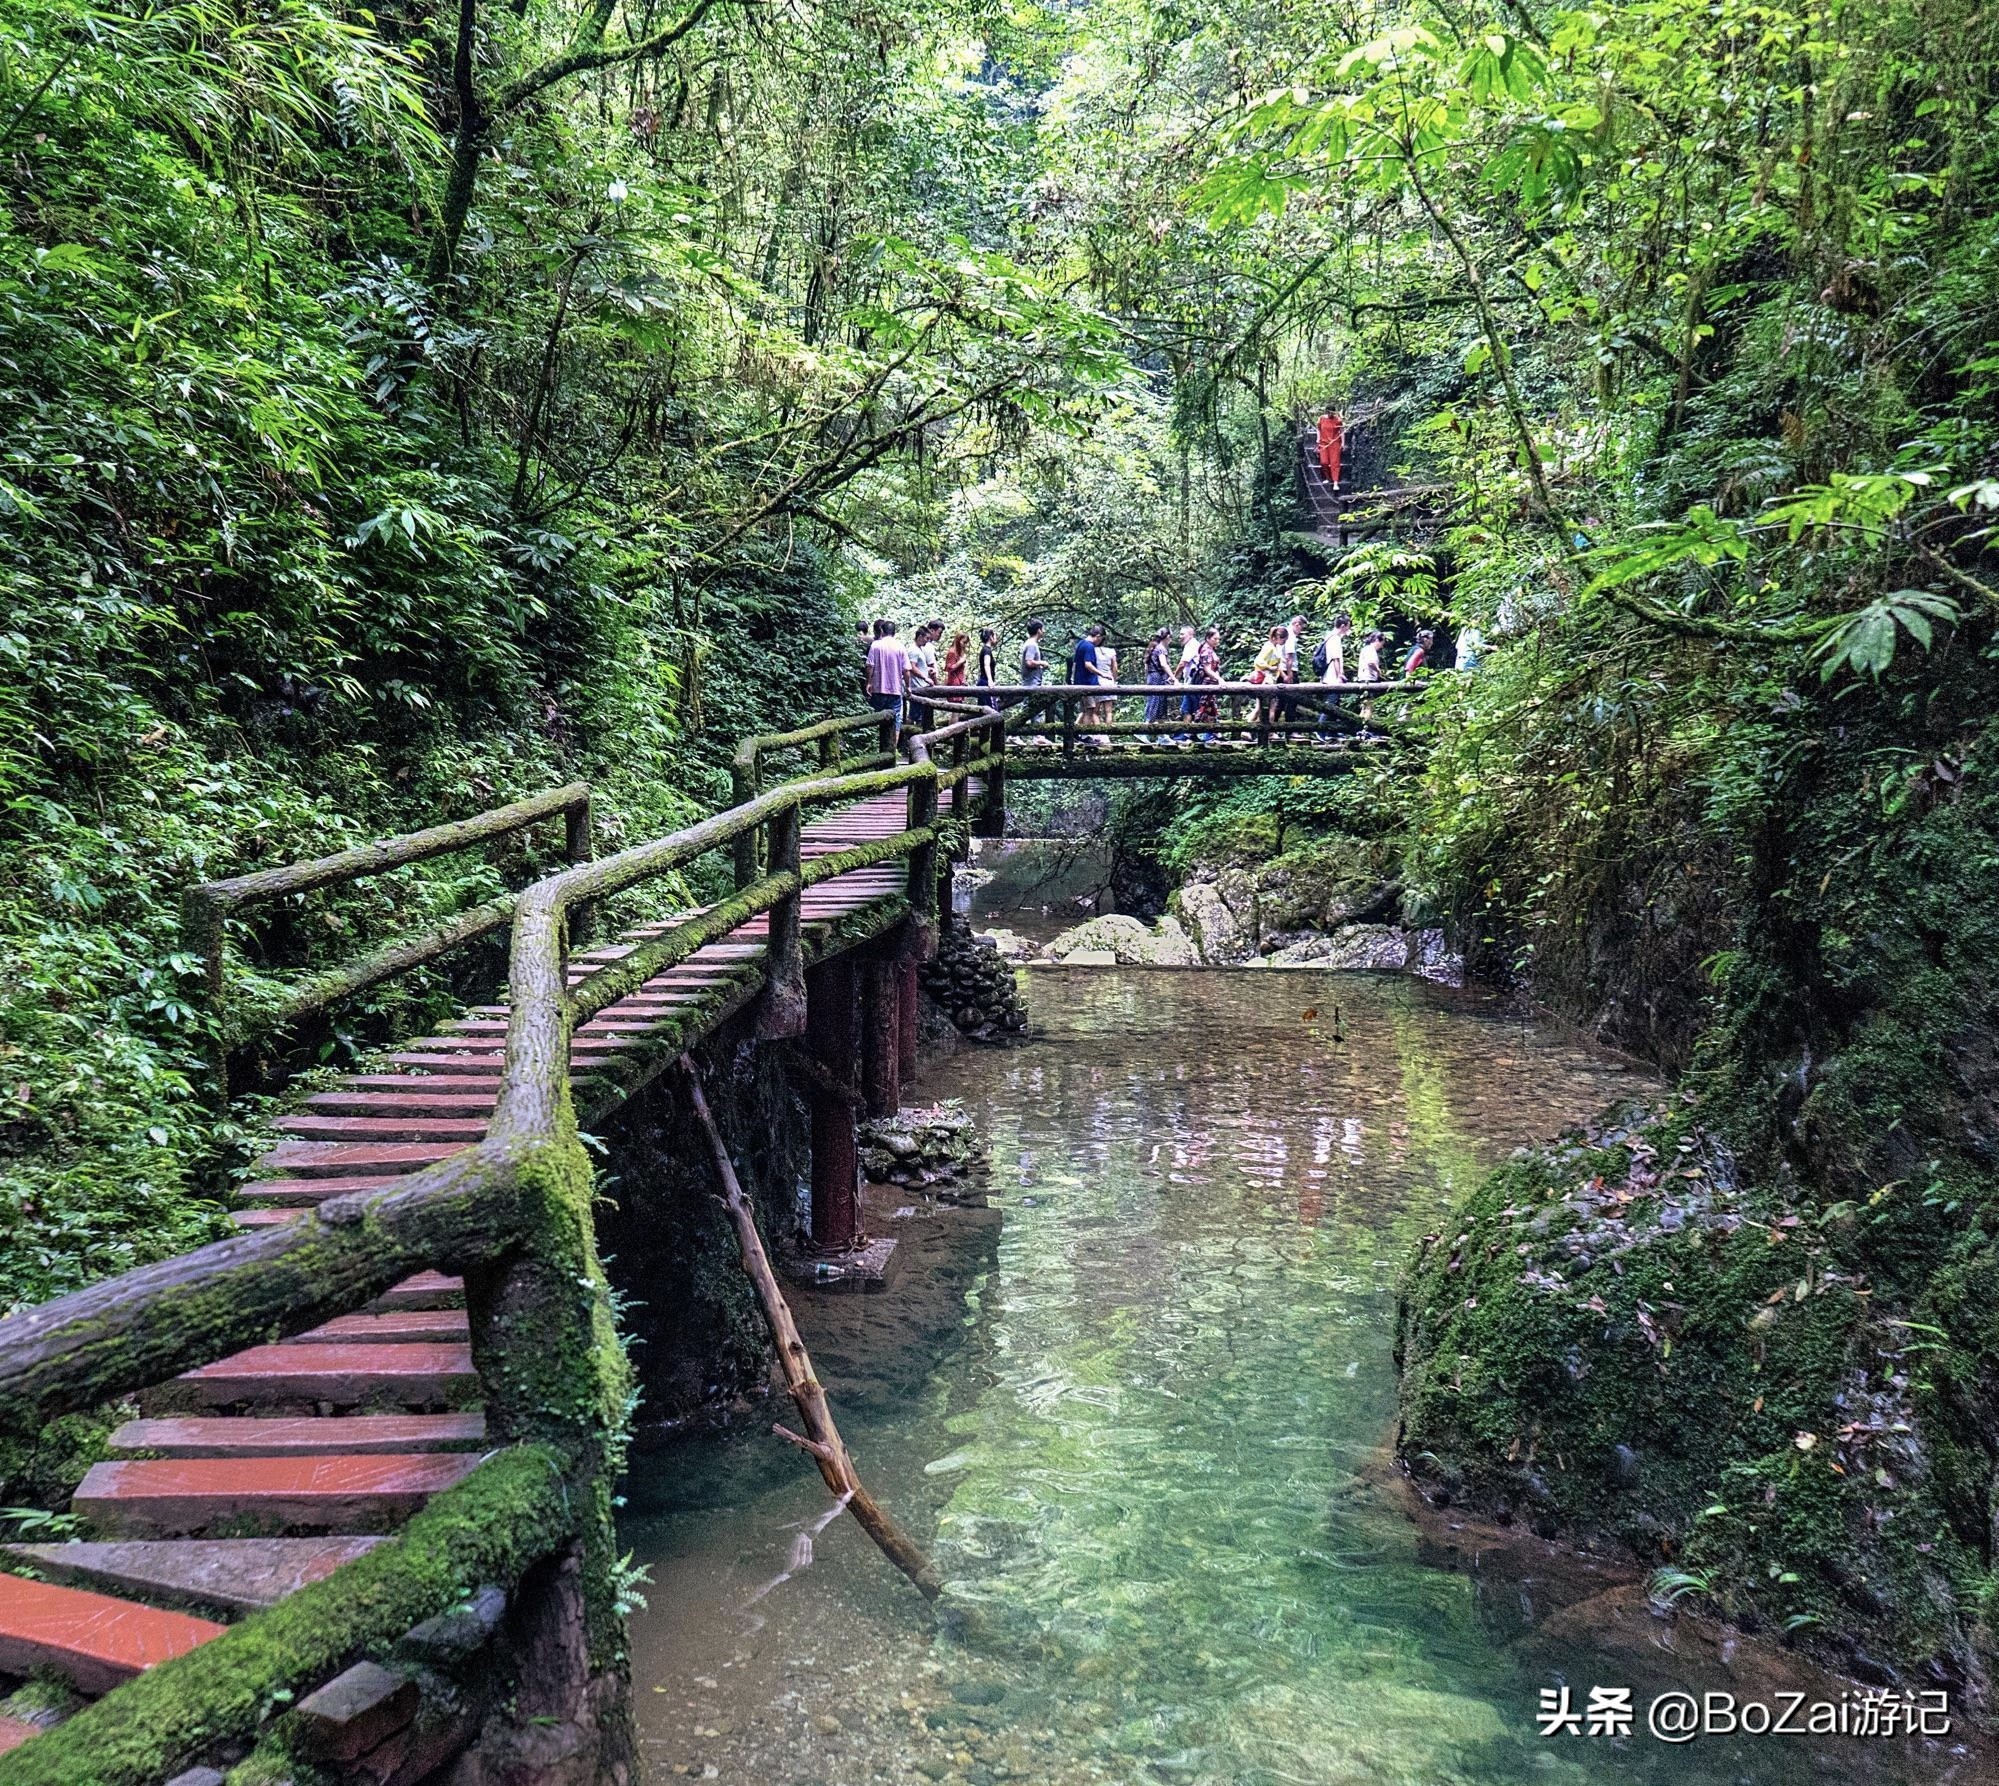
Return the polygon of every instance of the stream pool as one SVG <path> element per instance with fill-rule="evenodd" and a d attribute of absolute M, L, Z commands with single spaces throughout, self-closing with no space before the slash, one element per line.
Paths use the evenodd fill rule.
<path fill-rule="evenodd" d="M 1486 1165 L 1650 1084 L 1622 1063 L 1522 1023 L 1482 999 L 1395 976 L 1071 970 L 1031 978 L 1038 1041 L 1013 1051 L 965 1051 L 927 1072 L 913 1099 L 962 1098 L 991 1142 L 990 1209 L 888 1207 L 902 1272 L 884 1295 L 797 1298 L 799 1319 L 866 1482 L 931 1549 L 949 1587 L 937 1621 L 846 1517 L 817 1527 L 829 1504 L 814 1469 L 758 1420 L 638 1458 L 626 1490 L 625 1541 L 653 1574 L 632 1634 L 646 1785 L 684 1778 L 794 1786 L 905 1782 L 1246 1786 L 1486 1786 L 1613 1779 L 1686 1785 L 1990 1779 L 1979 1759 L 1895 1741 L 1709 1738 L 1674 1747 L 1644 1734 L 1644 1706 L 1669 1685 L 1762 1692 L 1788 1683 L 1650 1620 L 1635 1590 L 1527 1538 L 1415 1521 L 1385 1455 L 1396 1411 L 1392 1347 L 1396 1275 L 1412 1244 Z M 1631 1739 L 1538 1733 L 1540 1692 L 1630 1685 L 1639 1717 Z"/>

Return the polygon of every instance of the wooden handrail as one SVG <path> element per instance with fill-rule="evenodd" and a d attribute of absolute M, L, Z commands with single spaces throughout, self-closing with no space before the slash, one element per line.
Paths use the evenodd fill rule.
<path fill-rule="evenodd" d="M 355 847 L 329 856 L 196 885 L 182 895 L 182 929 L 191 950 L 202 958 L 205 1004 L 215 1035 L 213 1054 L 219 1095 L 226 1097 L 228 1048 L 247 1038 L 250 1027 L 230 1010 L 227 983 L 227 922 L 230 916 L 251 906 L 329 886 L 349 884 L 519 832 L 556 815 L 565 818 L 565 855 L 574 864 L 591 855 L 591 788 L 578 781 L 455 822 Z M 264 1027 L 278 1027 L 397 975 L 511 922 L 515 896 L 507 895 L 451 917 L 423 935 L 399 941 L 294 986 L 279 1004 L 260 1013 Z"/>

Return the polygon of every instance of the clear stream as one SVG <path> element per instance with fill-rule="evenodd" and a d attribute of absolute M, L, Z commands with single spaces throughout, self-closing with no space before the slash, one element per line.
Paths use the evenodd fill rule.
<path fill-rule="evenodd" d="M 1183 1783 L 1187 1786 L 1478 1786 L 1613 1779 L 1693 1785 L 1991 1778 L 1978 1760 L 1895 1742 L 1708 1739 L 1674 1748 L 1643 1734 L 1643 1705 L 1667 1685 L 1758 1691 L 1702 1640 L 1666 1636 L 1633 1593 L 1524 1538 L 1464 1569 L 1435 1566 L 1456 1542 L 1445 1514 L 1416 1523 L 1385 1456 L 1396 1410 L 1392 1342 L 1396 1275 L 1413 1242 L 1492 1161 L 1646 1085 L 1621 1063 L 1524 1025 L 1477 997 L 1393 976 L 1079 970 L 1031 979 L 1039 1040 L 1013 1052 L 967 1051 L 931 1070 L 915 1095 L 963 1098 L 991 1142 L 990 1209 L 883 1209 L 902 1239 L 901 1280 L 881 1296 L 799 1297 L 799 1319 L 870 1488 L 929 1544 L 950 1586 L 938 1621 L 844 1516 L 816 1532 L 829 1503 L 814 1471 L 759 1420 L 637 1460 L 624 1536 L 653 1574 L 633 1636 L 645 1778 L 842 1786 L 873 1782 Z M 1629 1741 L 1538 1734 L 1537 1694 L 1557 1685 L 1632 1685 L 1642 1724 Z"/>

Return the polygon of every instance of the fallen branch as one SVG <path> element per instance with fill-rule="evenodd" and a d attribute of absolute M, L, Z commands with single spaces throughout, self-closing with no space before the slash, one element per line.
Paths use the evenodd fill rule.
<path fill-rule="evenodd" d="M 774 1432 L 812 1454 L 829 1489 L 839 1496 L 888 1559 L 928 1598 L 935 1602 L 942 1586 L 929 1559 L 862 1486 L 832 1417 L 828 1403 L 766 1254 L 747 1200 L 691 1059 L 682 1057 L 694 1109 L 709 1141 L 724 1194 L 720 1198 L 735 1227 L 744 1269 L 757 1292 L 774 1339 L 783 1375 L 806 1432 L 802 1435 L 776 1424 Z"/>

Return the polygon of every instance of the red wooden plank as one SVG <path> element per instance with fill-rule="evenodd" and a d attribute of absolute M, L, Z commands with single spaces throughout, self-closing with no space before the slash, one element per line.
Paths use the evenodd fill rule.
<path fill-rule="evenodd" d="M 485 1439 L 484 1417 L 476 1411 L 435 1414 L 314 1417 L 211 1417 L 191 1416 L 137 1419 L 122 1424 L 107 1443 L 113 1453 L 193 1457 L 279 1456 L 336 1452 L 356 1455 L 481 1449 Z"/>
<path fill-rule="evenodd" d="M 314 1400 L 349 1406 L 373 1400 L 432 1406 L 477 1383 L 468 1345 L 423 1343 L 341 1344 L 287 1342 L 253 1348 L 182 1375 L 178 1380 L 211 1406 L 244 1401 Z"/>
<path fill-rule="evenodd" d="M 206 1620 L 144 1606 L 86 1591 L 0 1574 L 0 1672 L 25 1675 L 41 1667 L 52 1668 L 88 1695 L 102 1694 L 145 1669 L 189 1651 L 221 1634 L 224 1627 Z"/>
<path fill-rule="evenodd" d="M 241 1536 L 246 1525 L 274 1535 L 280 1531 L 375 1532 L 404 1522 L 432 1495 L 465 1479 L 481 1460 L 467 1453 L 205 1457 L 106 1461 L 93 1466 L 73 1497 L 72 1508 L 103 1534 L 140 1538 L 196 1533 L 224 1524 Z"/>

